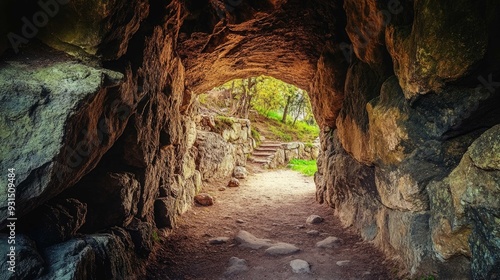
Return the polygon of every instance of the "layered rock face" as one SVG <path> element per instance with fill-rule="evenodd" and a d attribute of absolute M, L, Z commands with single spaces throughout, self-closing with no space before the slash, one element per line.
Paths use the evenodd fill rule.
<path fill-rule="evenodd" d="M 446 2 L 419 1 L 382 4 L 376 1 L 367 1 L 363 4 L 352 1 L 344 1 L 347 18 L 347 31 L 351 41 L 349 56 L 350 63 L 346 73 L 343 104 L 334 126 L 322 131 L 322 148 L 316 178 L 318 201 L 330 204 L 345 226 L 352 226 L 359 230 L 364 239 L 371 240 L 388 254 L 402 261 L 411 274 L 430 273 L 444 279 L 495 279 L 499 277 L 500 256 L 498 252 L 499 208 L 497 168 L 491 165 L 496 159 L 497 134 L 500 112 L 494 105 L 499 102 L 498 81 L 498 31 L 491 27 L 499 22 L 490 15 L 493 10 L 498 11 L 498 4 L 478 5 L 469 1 Z M 473 154 L 479 155 L 484 165 L 473 158 Z"/>
<path fill-rule="evenodd" d="M 16 207 L 18 248 L 25 254 L 18 256 L 15 274 L 2 273 L 2 278 L 15 279 L 27 275 L 50 279 L 133 279 L 142 274 L 142 264 L 147 258 L 154 244 L 154 236 L 159 234 L 158 228 L 173 227 L 177 216 L 188 209 L 196 190 L 197 176 L 185 170 L 183 159 L 194 144 L 187 129 L 191 118 L 190 95 L 185 92 L 184 66 L 174 51 L 178 33 L 184 13 L 181 3 L 173 2 L 167 7 L 163 2 L 145 1 L 130 3 L 124 1 L 102 2 L 72 2 L 70 6 L 54 1 L 51 9 L 59 11 L 27 46 L 20 46 L 18 55 L 8 51 L 4 54 L 0 72 L 2 76 L 2 170 L 16 168 Z M 6 191 L 2 191 L 1 222 L 3 228 L 7 219 Z M 39 6 L 30 6 L 26 2 L 27 19 L 32 17 L 31 11 L 45 11 Z M 6 236 L 2 235 L 2 253 L 7 245 Z"/>
<path fill-rule="evenodd" d="M 207 152 L 216 141 L 248 137 L 248 128 L 236 126 L 218 136 L 198 131 L 192 104 L 195 95 L 234 78 L 267 74 L 309 90 L 315 115 L 322 128 L 321 149 L 316 177 L 318 201 L 329 203 L 345 225 L 355 227 L 361 235 L 401 262 L 405 270 L 413 274 L 438 274 L 439 278 L 498 279 L 500 260 L 499 228 L 500 224 L 498 146 L 500 58 L 499 5 L 496 1 L 356 0 L 332 1 L 265 0 L 259 1 L 158 1 L 51 1 L 2 1 L 0 23 L 2 60 L 0 64 L 0 167 L 4 175 L 9 168 L 16 168 L 17 274 L 1 274 L 3 278 L 132 279 L 139 277 L 160 229 L 175 228 L 176 218 L 188 209 L 202 181 L 214 172 L 204 173 Z M 9 214 L 6 179 L 0 193 L 0 226 L 5 228 Z M 219 145 L 225 153 L 216 159 L 225 166 L 220 176 L 230 172 L 224 156 L 232 154 L 241 165 L 246 150 L 230 151 Z M 2 232 L 0 243 L 3 253 L 9 237 Z M 7 271 L 7 262 L 2 261 L 2 271 Z"/>

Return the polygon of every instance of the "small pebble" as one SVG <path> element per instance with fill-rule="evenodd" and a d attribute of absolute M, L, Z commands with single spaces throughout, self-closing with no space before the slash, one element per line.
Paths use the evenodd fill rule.
<path fill-rule="evenodd" d="M 323 240 L 316 243 L 316 247 L 323 248 L 336 248 L 340 246 L 341 241 L 340 239 L 336 237 L 330 236 Z"/>
<path fill-rule="evenodd" d="M 229 261 L 229 266 L 226 271 L 225 274 L 227 276 L 231 276 L 242 273 L 243 272 L 248 270 L 248 268 L 246 260 L 237 258 L 238 257 L 231 257 Z"/>
<path fill-rule="evenodd" d="M 310 273 L 310 267 L 309 263 L 303 260 L 299 259 L 295 259 L 290 262 L 290 265 L 294 273 Z"/>
<path fill-rule="evenodd" d="M 231 178 L 227 185 L 227 187 L 233 188 L 241 186 L 240 185 L 240 184 L 239 180 L 235 178 Z"/>
<path fill-rule="evenodd" d="M 307 218 L 306 223 L 311 224 L 318 224 L 324 221 L 325 220 L 321 217 L 317 215 L 312 215 Z"/>
<path fill-rule="evenodd" d="M 213 238 L 209 239 L 209 244 L 213 245 L 217 245 L 226 243 L 230 240 L 229 239 L 228 237 L 215 237 L 217 238 Z"/>
<path fill-rule="evenodd" d="M 274 245 L 265 250 L 265 253 L 269 255 L 287 255 L 295 253 L 299 251 L 300 251 L 300 249 L 294 245 L 286 243 L 281 243 Z"/>
<path fill-rule="evenodd" d="M 307 231 L 307 234 L 313 236 L 318 236 L 320 234 L 319 231 L 315 230 L 314 230 Z"/>
<path fill-rule="evenodd" d="M 195 202 L 202 206 L 210 206 L 214 204 L 214 198 L 210 195 L 206 193 L 200 193 L 194 197 Z"/>
<path fill-rule="evenodd" d="M 336 264 L 338 266 L 345 266 L 349 264 L 350 262 L 349 260 L 346 260 L 342 261 L 337 261 Z"/>

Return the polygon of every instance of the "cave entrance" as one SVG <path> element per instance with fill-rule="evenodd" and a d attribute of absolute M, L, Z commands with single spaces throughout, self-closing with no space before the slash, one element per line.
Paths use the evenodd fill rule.
<path fill-rule="evenodd" d="M 250 77 L 242 79 L 234 79 L 201 94 L 197 98 L 202 114 L 211 114 L 217 118 L 230 117 L 249 119 L 254 125 L 253 135 L 258 142 L 262 136 L 267 139 L 285 142 L 295 141 L 306 142 L 312 142 L 319 137 L 319 127 L 315 120 L 307 91 L 272 77 L 262 75 L 255 77 Z"/>
<path fill-rule="evenodd" d="M 245 167 L 249 162 L 266 169 L 273 169 L 287 166 L 302 173 L 307 176 L 313 176 L 317 170 L 316 161 L 319 154 L 319 127 L 314 118 L 307 91 L 272 77 L 262 75 L 247 78 L 231 80 L 204 93 L 197 95 L 197 101 L 194 106 L 198 113 L 197 123 L 198 137 L 201 141 L 197 146 L 197 165 L 202 175 L 202 180 L 215 179 L 229 175 L 225 170 L 231 170 L 221 165 L 225 162 L 234 161 L 235 167 L 233 182 L 229 184 L 238 185 L 237 179 L 245 177 Z M 207 149 L 206 139 L 219 139 L 224 143 L 215 145 L 217 151 L 224 150 L 220 156 L 206 156 L 202 153 L 213 153 L 214 149 Z M 218 136 L 209 136 L 210 133 Z M 232 146 L 228 149 L 225 145 Z M 234 152 L 234 157 L 229 156 Z M 206 170 L 212 171 L 207 174 Z"/>

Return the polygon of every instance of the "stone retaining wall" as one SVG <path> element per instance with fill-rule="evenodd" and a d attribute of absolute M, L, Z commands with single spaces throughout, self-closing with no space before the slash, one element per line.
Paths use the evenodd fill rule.
<path fill-rule="evenodd" d="M 265 165 L 266 168 L 275 168 L 287 165 L 290 160 L 295 159 L 313 160 L 317 159 L 320 151 L 319 143 L 307 144 L 300 142 L 292 142 L 288 143 L 283 143 L 280 148 L 276 151 L 274 156 L 270 163 Z"/>
<path fill-rule="evenodd" d="M 197 152 L 196 168 L 202 175 L 202 180 L 211 180 L 222 179 L 231 175 L 236 166 L 246 166 L 248 156 L 252 153 L 256 143 L 251 134 L 251 124 L 248 119 L 244 119 L 225 117 L 215 117 L 211 115 L 199 115 L 194 118 L 197 124 L 197 138 L 196 142 Z"/>

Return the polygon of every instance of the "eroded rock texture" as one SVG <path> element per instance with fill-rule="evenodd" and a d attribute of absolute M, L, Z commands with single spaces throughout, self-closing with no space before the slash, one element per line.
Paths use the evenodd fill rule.
<path fill-rule="evenodd" d="M 324 129 L 322 135 L 322 153 L 318 162 L 319 171 L 316 177 L 318 201 L 329 203 L 345 225 L 357 228 L 365 239 L 372 240 L 389 255 L 398 257 L 413 275 L 427 271 L 445 279 L 486 279 L 498 277 L 498 245 L 493 244 L 498 238 L 498 197 L 492 198 L 499 186 L 494 177 L 495 168 L 489 165 L 495 161 L 496 127 L 487 130 L 500 122 L 499 111 L 493 104 L 499 101 L 498 82 L 498 57 L 494 58 L 497 51 L 498 41 L 492 38 L 499 35 L 489 27 L 498 21 L 489 16 L 491 10 L 498 10 L 498 4 L 477 5 L 471 1 L 446 2 L 415 1 L 411 4 L 401 0 L 401 9 L 394 9 L 392 0 L 385 6 L 375 1 L 367 1 L 363 4 L 345 1 L 344 6 L 348 19 L 346 29 L 352 42 L 350 64 L 346 74 L 343 103 L 336 121 L 336 130 Z M 489 173 L 483 173 L 485 166 L 477 165 L 471 158 L 472 153 L 481 154 L 481 161 L 487 162 Z M 367 22 L 365 29 L 353 22 Z M 477 32 L 472 31 L 471 26 L 476 26 Z"/>
<path fill-rule="evenodd" d="M 1 1 L 0 46 L 2 57 L 0 64 L 0 169 L 16 168 L 16 215 L 20 220 L 18 229 L 20 266 L 16 275 L 1 274 L 3 278 L 137 279 L 161 229 L 175 227 L 177 217 L 189 208 L 204 179 L 231 174 L 233 166 L 223 158 L 232 156 L 237 165 L 244 165 L 249 127 L 240 123 L 218 135 L 198 131 L 193 101 L 195 95 L 234 78 L 266 74 L 309 90 L 316 119 L 322 128 L 319 170 L 316 178 L 318 201 L 328 203 L 346 226 L 351 226 L 403 265 L 403 271 L 412 274 L 435 274 L 444 279 L 493 279 L 499 277 L 499 217 L 498 140 L 500 59 L 499 6 L 497 1 L 366 0 L 312 1 L 287 0 L 237 1 L 210 0 L 54 1 Z M 5 228 L 7 215 L 7 181 L 2 181 L 0 196 L 0 227 Z M 225 151 L 215 166 L 206 151 L 215 147 Z M 241 141 L 242 149 L 232 152 L 226 141 Z M 7 236 L 1 235 L 3 247 Z"/>

